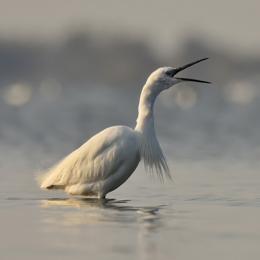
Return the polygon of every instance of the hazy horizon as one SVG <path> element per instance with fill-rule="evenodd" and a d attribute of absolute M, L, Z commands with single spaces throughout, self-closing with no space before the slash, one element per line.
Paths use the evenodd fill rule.
<path fill-rule="evenodd" d="M 176 52 L 189 36 L 196 36 L 210 45 L 215 45 L 219 48 L 225 48 L 229 51 L 236 52 L 246 55 L 256 54 L 260 49 L 260 38 L 258 26 L 260 20 L 258 14 L 260 7 L 260 2 L 256 1 L 210 1 L 200 0 L 195 2 L 185 1 L 173 1 L 164 0 L 151 2 L 147 0 L 140 1 L 134 0 L 130 2 L 113 0 L 108 2 L 99 0 L 95 1 L 77 1 L 58 0 L 54 2 L 49 0 L 41 1 L 24 0 L 20 1 L 1 1 L 0 2 L 0 35 L 2 39 L 13 39 L 51 41 L 63 40 L 67 35 L 74 31 L 89 32 L 108 35 L 112 37 L 116 34 L 124 37 L 146 39 L 157 53 L 165 55 L 165 51 Z"/>

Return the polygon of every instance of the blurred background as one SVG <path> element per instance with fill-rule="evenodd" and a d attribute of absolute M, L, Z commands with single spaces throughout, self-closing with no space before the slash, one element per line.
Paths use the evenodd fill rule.
<path fill-rule="evenodd" d="M 260 155 L 260 46 L 259 19 L 260 1 L 252 0 L 180 0 L 130 0 L 89 1 L 75 0 L 0 0 L 0 216 L 0 249 L 1 259 L 71 259 L 72 255 L 80 259 L 87 256 L 94 259 L 121 259 L 259 259 L 260 217 L 259 161 Z M 155 104 L 155 127 L 158 138 L 173 175 L 174 185 L 152 181 L 141 165 L 127 182 L 108 196 L 108 201 L 80 198 L 70 198 L 63 192 L 49 192 L 40 190 L 35 180 L 35 172 L 40 168 L 46 169 L 87 141 L 92 136 L 107 127 L 118 125 L 135 126 L 139 98 L 142 88 L 150 74 L 159 67 L 165 66 L 178 67 L 205 57 L 210 59 L 180 73 L 179 76 L 211 81 L 211 85 L 195 83 L 181 83 L 160 94 Z"/>
<path fill-rule="evenodd" d="M 155 108 L 157 136 L 170 161 L 191 160 L 204 160 L 209 158 L 252 161 L 258 159 L 260 155 L 259 115 L 260 105 L 260 66 L 259 1 L 226 0 L 214 1 L 203 0 L 195 1 L 147 1 L 115 1 L 79 1 L 57 0 L 53 1 L 17 0 L 10 1 L 0 0 L 0 135 L 1 163 L 3 170 L 11 172 L 23 171 L 30 172 L 30 177 L 38 166 L 49 167 L 53 163 L 81 145 L 89 138 L 106 127 L 123 124 L 134 127 L 137 116 L 137 108 L 140 92 L 148 76 L 157 68 L 163 66 L 177 67 L 201 58 L 209 57 L 210 59 L 183 72 L 182 76 L 211 81 L 213 85 L 206 85 L 193 83 L 181 84 L 164 93 L 158 98 Z"/>

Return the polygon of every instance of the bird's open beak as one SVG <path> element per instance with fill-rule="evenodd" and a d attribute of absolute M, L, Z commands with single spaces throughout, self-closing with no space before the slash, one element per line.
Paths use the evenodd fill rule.
<path fill-rule="evenodd" d="M 209 58 L 204 58 L 188 64 L 181 67 L 177 68 L 174 69 L 173 76 L 171 77 L 173 77 L 178 73 L 183 70 L 200 62 L 208 59 Z M 211 82 L 194 79 L 186 78 L 179 78 L 175 77 L 175 78 L 180 80 L 181 81 L 188 81 L 195 82 L 204 83 L 211 84 Z"/>

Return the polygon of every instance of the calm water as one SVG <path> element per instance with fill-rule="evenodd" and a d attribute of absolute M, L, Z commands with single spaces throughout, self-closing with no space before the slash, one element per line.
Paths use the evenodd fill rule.
<path fill-rule="evenodd" d="M 238 162 L 236 166 L 216 162 L 206 166 L 198 163 L 175 164 L 175 185 L 163 184 L 151 180 L 140 167 L 126 184 L 114 192 L 110 193 L 107 200 L 99 200 L 92 198 L 67 197 L 63 192 L 48 192 L 40 191 L 29 178 L 33 176 L 24 176 L 18 180 L 20 184 L 14 184 L 11 176 L 7 177 L 2 184 L 1 197 L 1 241 L 0 245 L 1 259 L 72 259 L 76 258 L 113 259 L 260 259 L 260 244 L 260 208 L 259 175 L 257 170 L 250 169 L 245 165 Z"/>
<path fill-rule="evenodd" d="M 0 259 L 7 259 L 143 259 L 260 259 L 260 179 L 258 158 L 259 154 L 259 139 L 256 128 L 243 128 L 242 134 L 236 132 L 229 134 L 229 130 L 235 125 L 240 123 L 241 118 L 236 121 L 236 112 L 225 111 L 225 119 L 229 112 L 233 126 L 228 123 L 220 125 L 215 132 L 196 125 L 196 120 L 204 123 L 198 113 L 194 115 L 187 112 L 171 116 L 173 109 L 160 108 L 160 100 L 157 107 L 157 133 L 173 174 L 174 184 L 162 183 L 149 177 L 141 165 L 127 182 L 117 190 L 109 194 L 106 200 L 98 200 L 93 198 L 71 197 L 62 192 L 51 192 L 39 190 L 34 180 L 34 173 L 38 166 L 48 167 L 74 149 L 90 136 L 105 127 L 115 124 L 127 124 L 131 126 L 135 119 L 137 99 L 134 104 L 125 97 L 120 110 L 115 109 L 114 101 L 106 92 L 107 103 L 103 102 L 101 108 L 90 112 L 86 106 L 94 105 L 85 97 L 76 96 L 74 102 L 63 100 L 57 105 L 44 105 L 37 100 L 27 107 L 14 111 L 14 120 L 9 122 L 16 122 L 18 129 L 8 126 L 0 128 L 6 141 L 1 141 L 0 210 L 1 221 L 0 228 Z M 173 125 L 173 119 L 178 122 L 177 126 Z M 109 118 L 105 113 L 110 110 Z M 88 120 L 84 121 L 84 112 Z M 251 137 L 243 139 L 243 135 Z"/>

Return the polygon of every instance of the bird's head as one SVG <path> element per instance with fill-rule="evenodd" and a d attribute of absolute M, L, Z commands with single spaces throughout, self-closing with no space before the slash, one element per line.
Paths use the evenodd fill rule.
<path fill-rule="evenodd" d="M 186 78 L 175 77 L 176 74 L 185 69 L 200 62 L 208 59 L 209 58 L 204 58 L 180 67 L 179 68 L 163 67 L 158 69 L 152 73 L 149 77 L 147 81 L 152 85 L 156 85 L 158 89 L 159 87 L 161 91 L 167 89 L 178 83 L 185 81 L 195 82 L 204 83 L 210 84 L 211 82 L 199 80 L 194 79 Z M 158 83 L 156 84 L 153 83 Z"/>

